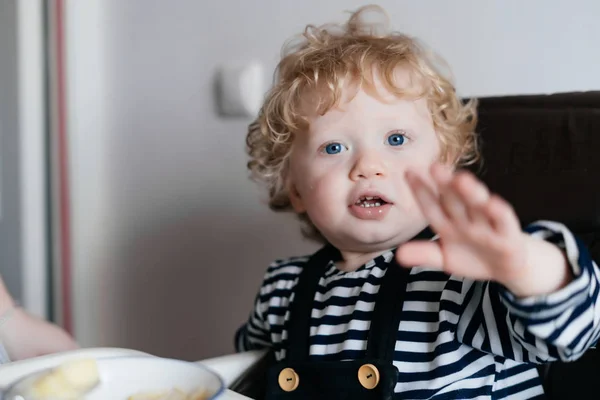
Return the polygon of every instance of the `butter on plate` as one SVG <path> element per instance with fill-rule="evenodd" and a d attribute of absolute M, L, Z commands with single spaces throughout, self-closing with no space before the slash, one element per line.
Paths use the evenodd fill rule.
<path fill-rule="evenodd" d="M 43 400 L 47 399 L 58 400 L 80 400 L 90 390 L 99 383 L 99 375 L 97 363 L 94 359 L 80 359 L 66 362 L 38 378 L 33 384 L 31 390 L 33 397 L 37 400 Z"/>
<path fill-rule="evenodd" d="M 110 400 L 205 400 L 211 397 L 211 393 L 203 379 L 206 372 L 195 365 L 180 361 L 143 357 L 138 360 L 134 358 L 116 359 L 81 359 L 68 361 L 50 370 L 41 372 L 25 380 L 14 388 L 18 392 L 18 397 L 9 397 L 10 399 L 45 400 L 83 400 L 89 398 L 106 400 L 109 398 L 103 391 L 118 391 L 118 395 L 111 392 Z M 138 375 L 131 381 L 131 373 L 137 370 L 128 365 L 136 362 L 151 366 L 142 373 L 148 375 L 148 370 L 155 373 L 160 372 L 162 377 L 169 373 L 176 375 L 167 376 L 165 385 L 147 379 L 146 375 Z M 181 369 L 179 373 L 175 368 L 165 368 L 163 364 L 170 364 Z M 100 371 L 102 371 L 102 379 L 108 379 L 111 384 L 101 382 Z M 198 382 L 198 386 L 189 384 L 189 380 Z M 119 386 L 119 380 L 127 384 Z M 107 376 L 109 372 L 113 374 L 112 378 Z M 130 386 L 133 381 L 135 389 Z M 149 390 L 144 390 L 145 385 Z"/>

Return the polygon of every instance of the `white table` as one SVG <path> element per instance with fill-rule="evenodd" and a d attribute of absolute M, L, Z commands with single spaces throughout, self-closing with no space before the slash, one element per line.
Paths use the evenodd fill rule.
<path fill-rule="evenodd" d="M 65 361 L 73 358 L 90 357 L 96 358 L 101 357 L 115 357 L 137 355 L 141 355 L 152 356 L 148 354 L 134 350 L 129 349 L 109 348 L 94 348 L 92 349 L 82 349 L 64 353 L 49 355 L 2 365 L 0 365 L 0 388 L 4 387 L 23 376 L 40 369 L 49 368 L 56 366 Z M 263 353 L 259 351 L 230 355 L 199 361 L 197 362 L 211 369 L 221 376 L 224 382 L 226 387 L 251 365 L 258 360 Z M 227 389 L 226 392 L 218 400 L 248 400 L 249 398 Z"/>

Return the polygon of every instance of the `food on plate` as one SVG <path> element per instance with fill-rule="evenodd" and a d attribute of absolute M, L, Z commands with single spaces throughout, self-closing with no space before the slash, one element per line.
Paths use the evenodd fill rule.
<path fill-rule="evenodd" d="M 50 370 L 35 378 L 25 395 L 28 400 L 85 400 L 87 394 L 100 385 L 100 375 L 97 362 L 93 359 L 79 359 L 66 362 Z M 189 392 L 185 392 L 178 388 L 165 389 L 161 390 L 139 392 L 123 398 L 113 400 L 206 400 L 211 397 L 208 391 L 200 389 Z"/>
<path fill-rule="evenodd" d="M 47 399 L 58 400 L 77 400 L 99 383 L 99 375 L 97 365 L 95 359 L 80 359 L 78 360 L 68 361 L 44 374 L 34 382 L 31 389 L 32 395 L 35 399 L 43 400 Z"/>
<path fill-rule="evenodd" d="M 209 398 L 209 396 L 207 392 L 203 390 L 197 390 L 191 393 L 187 394 L 180 390 L 175 388 L 167 391 L 153 392 L 144 392 L 135 394 L 129 397 L 127 400 L 205 400 Z"/>

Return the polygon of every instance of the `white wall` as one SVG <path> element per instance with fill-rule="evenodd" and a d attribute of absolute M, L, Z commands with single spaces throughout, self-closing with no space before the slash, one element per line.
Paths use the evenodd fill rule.
<path fill-rule="evenodd" d="M 69 1 L 67 19 L 73 223 L 75 313 L 77 338 L 85 345 L 112 345 L 132 347 L 163 355 L 193 359 L 231 352 L 234 329 L 246 319 L 264 269 L 273 258 L 305 253 L 315 247 L 302 241 L 292 218 L 271 213 L 261 199 L 265 196 L 246 178 L 244 146 L 245 129 L 250 120 L 222 120 L 214 112 L 213 79 L 218 64 L 256 59 L 266 64 L 270 76 L 284 39 L 302 30 L 305 24 L 344 20 L 343 11 L 357 8 L 363 1 L 224 0 L 217 2 L 182 1 L 108 0 Z M 381 1 L 391 14 L 394 28 L 418 36 L 446 57 L 453 68 L 462 95 L 488 95 L 600 89 L 600 54 L 598 50 L 600 3 L 595 0 L 562 2 L 540 0 L 520 1 Z"/>

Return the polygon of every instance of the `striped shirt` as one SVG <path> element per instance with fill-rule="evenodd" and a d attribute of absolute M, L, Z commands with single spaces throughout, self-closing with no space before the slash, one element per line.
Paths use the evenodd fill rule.
<path fill-rule="evenodd" d="M 552 294 L 526 298 L 517 298 L 497 283 L 470 280 L 423 267 L 410 269 L 401 319 L 397 332 L 394 361 L 400 375 L 394 391 L 405 399 L 529 399 L 544 396 L 536 364 L 556 360 L 568 361 L 576 359 L 597 342 L 600 335 L 599 270 L 587 251 L 565 226 L 553 222 L 541 221 L 526 228 L 530 234 L 556 244 L 564 251 L 575 278 L 567 286 Z M 393 266 L 394 252 L 390 251 L 383 254 L 353 272 L 342 272 L 331 262 L 319 282 L 310 321 L 310 359 L 317 361 L 339 361 L 364 358 L 372 313 L 381 280 L 389 266 Z M 275 262 L 268 269 L 248 322 L 236 334 L 236 346 L 239 351 L 272 347 L 278 361 L 285 358 L 289 309 L 298 276 L 310 257 L 297 257 Z"/>

